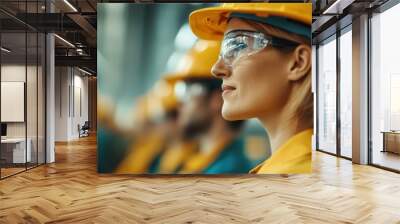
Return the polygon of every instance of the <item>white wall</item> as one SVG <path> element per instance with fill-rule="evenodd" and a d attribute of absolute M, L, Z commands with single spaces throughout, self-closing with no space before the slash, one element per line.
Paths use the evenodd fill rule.
<path fill-rule="evenodd" d="M 12 65 L 2 65 L 1 68 L 1 81 L 18 81 L 25 82 L 25 77 L 26 73 L 25 68 L 26 70 L 25 65 L 19 65 L 16 64 Z M 23 122 L 14 122 L 10 123 L 7 123 L 7 137 L 25 137 L 25 123 Z M 1 108 L 2 110 L 6 108 Z"/>
<path fill-rule="evenodd" d="M 88 77 L 86 76 L 76 68 L 68 67 L 56 67 L 55 98 L 55 121 L 56 125 L 55 138 L 56 141 L 67 141 L 79 138 L 78 128 L 78 124 L 83 125 L 88 119 Z"/>
<path fill-rule="evenodd" d="M 73 99 L 74 99 L 72 111 L 72 126 L 71 135 L 75 137 L 78 137 L 79 133 L 78 132 L 78 127 L 77 129 L 78 124 L 83 125 L 85 121 L 88 121 L 88 77 L 86 76 L 82 76 L 83 73 L 78 72 L 78 76 L 76 73 L 77 70 L 75 70 L 74 81 L 73 85 L 74 85 Z"/>
<path fill-rule="evenodd" d="M 70 82 L 70 78 L 68 74 L 69 70 L 67 67 L 56 67 L 55 70 L 55 141 L 64 141 L 68 140 L 68 115 L 69 117 L 68 110 L 69 106 L 68 102 L 69 98 L 68 94 L 68 90 Z"/>
<path fill-rule="evenodd" d="M 26 73 L 27 68 L 27 74 L 29 83 L 29 86 L 34 86 L 35 88 L 27 88 L 27 106 L 30 107 L 27 114 L 28 126 L 28 137 L 31 132 L 29 127 L 32 127 L 32 132 L 36 130 L 36 121 L 37 117 L 36 113 L 32 113 L 32 111 L 36 111 L 37 101 L 36 103 L 36 80 L 33 79 L 32 76 L 36 76 L 36 67 L 32 66 L 25 67 L 25 65 L 11 64 L 1 65 L 1 82 L 10 82 L 14 81 L 23 82 L 27 83 L 25 79 Z M 25 137 L 25 122 L 7 122 L 7 137 Z M 34 124 L 30 123 L 34 122 Z"/>

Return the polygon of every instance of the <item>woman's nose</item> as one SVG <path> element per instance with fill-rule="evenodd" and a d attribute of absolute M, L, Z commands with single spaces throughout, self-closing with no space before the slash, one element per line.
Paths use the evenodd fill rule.
<path fill-rule="evenodd" d="M 219 57 L 217 61 L 213 66 L 211 70 L 211 73 L 214 77 L 222 79 L 227 77 L 230 76 L 230 70 L 225 64 L 221 57 Z"/>

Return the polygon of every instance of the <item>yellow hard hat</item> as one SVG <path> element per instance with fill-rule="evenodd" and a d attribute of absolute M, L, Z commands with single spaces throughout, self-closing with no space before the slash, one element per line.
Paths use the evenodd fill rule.
<path fill-rule="evenodd" d="M 138 97 L 136 102 L 134 111 L 137 122 L 142 122 L 153 121 L 163 117 L 167 113 L 177 108 L 179 104 L 179 102 L 175 94 L 174 88 L 175 86 L 175 82 L 166 81 L 165 79 L 161 79 L 155 83 L 155 84 L 145 95 Z"/>
<path fill-rule="evenodd" d="M 189 19 L 189 23 L 192 30 L 195 35 L 202 39 L 211 40 L 221 40 L 226 29 L 228 19 L 231 13 L 240 13 L 253 14 L 259 17 L 268 17 L 272 16 L 279 17 L 284 17 L 310 26 L 312 22 L 312 3 L 225 3 L 219 6 L 206 8 L 197 10 L 191 13 Z"/>
<path fill-rule="evenodd" d="M 174 90 L 176 82 L 172 81 L 168 81 L 164 79 L 160 79 L 155 85 L 153 89 L 154 95 L 154 100 L 158 102 L 164 111 L 170 111 L 177 108 L 178 104 L 178 101 Z"/>
<path fill-rule="evenodd" d="M 211 69 L 212 67 L 218 59 L 219 54 L 220 50 L 220 41 L 198 40 L 194 45 L 182 59 L 178 63 L 176 71 L 172 73 L 166 75 L 165 77 L 168 82 L 174 82 L 180 80 L 185 80 L 191 78 L 213 78 L 211 74 Z"/>
<path fill-rule="evenodd" d="M 161 119 L 165 118 L 165 115 L 174 110 L 178 108 L 179 102 L 174 92 L 175 82 L 168 82 L 164 79 L 159 79 L 155 84 L 148 92 L 145 96 L 145 105 L 144 103 L 145 108 L 144 112 L 148 120 L 153 121 L 158 121 Z"/>

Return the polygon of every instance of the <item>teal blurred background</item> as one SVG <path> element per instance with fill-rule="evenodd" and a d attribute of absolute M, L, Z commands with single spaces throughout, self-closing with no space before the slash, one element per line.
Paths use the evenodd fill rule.
<path fill-rule="evenodd" d="M 100 71 L 99 90 L 103 96 L 107 96 L 118 99 L 118 104 L 132 104 L 132 99 L 136 96 L 141 94 L 151 87 L 154 83 L 162 75 L 166 72 L 168 59 L 176 51 L 179 46 L 187 47 L 181 51 L 187 50 L 193 42 L 193 39 L 187 38 L 182 38 L 181 42 L 187 42 L 183 43 L 175 44 L 175 40 L 178 33 L 182 26 L 187 23 L 190 12 L 196 9 L 213 5 L 211 4 L 131 4 L 127 3 L 115 4 L 98 4 L 98 35 L 97 40 L 98 52 L 98 70 Z M 194 36 L 187 30 L 188 33 L 182 35 Z"/>
<path fill-rule="evenodd" d="M 102 3 L 98 5 L 97 49 L 98 71 L 98 111 L 106 116 L 109 124 L 99 119 L 98 136 L 98 172 L 112 172 L 124 156 L 127 146 L 130 142 L 130 137 L 116 132 L 131 129 L 133 124 L 132 109 L 138 96 L 142 95 L 164 74 L 169 70 L 167 64 L 179 59 L 179 53 L 173 54 L 177 49 L 184 53 L 193 43 L 195 37 L 191 34 L 188 25 L 183 28 L 180 38 L 176 39 L 179 30 L 187 23 L 190 12 L 196 9 L 214 5 L 197 3 L 189 4 L 165 4 Z M 113 150 L 109 150 L 108 146 L 112 146 Z"/>

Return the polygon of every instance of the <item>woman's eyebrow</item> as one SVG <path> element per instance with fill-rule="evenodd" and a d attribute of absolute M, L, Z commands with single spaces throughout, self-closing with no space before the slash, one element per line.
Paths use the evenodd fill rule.
<path fill-rule="evenodd" d="M 237 30 L 232 30 L 224 34 L 224 36 L 226 36 L 236 32 L 248 32 L 255 33 L 259 31 L 250 30 L 242 29 L 235 29 Z"/>

